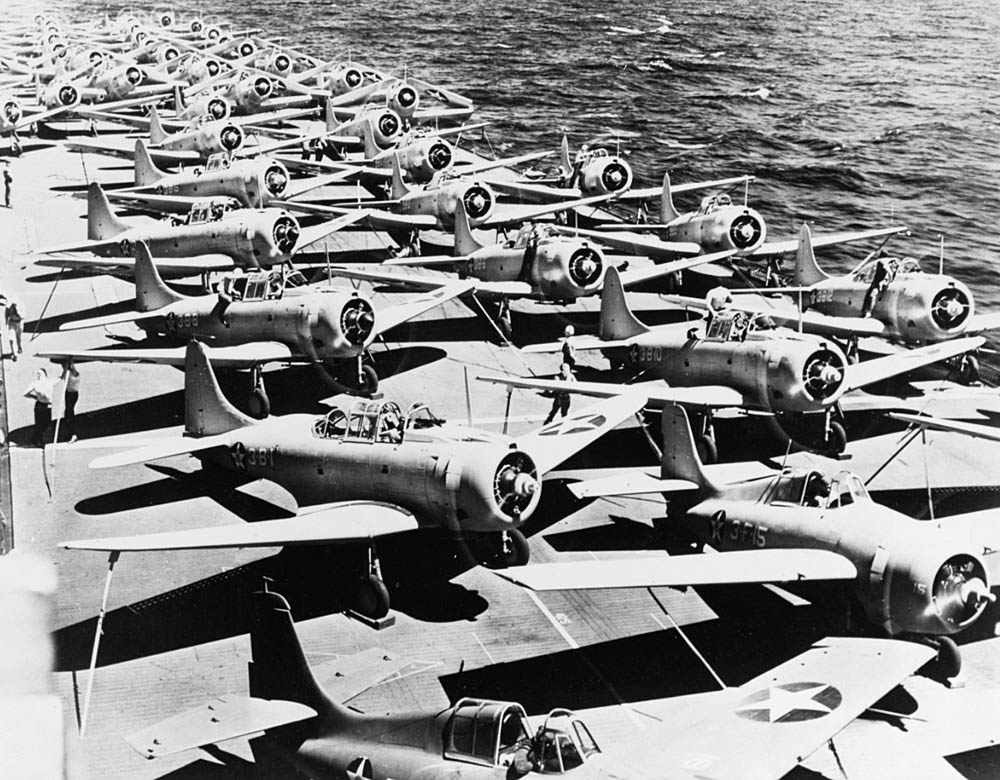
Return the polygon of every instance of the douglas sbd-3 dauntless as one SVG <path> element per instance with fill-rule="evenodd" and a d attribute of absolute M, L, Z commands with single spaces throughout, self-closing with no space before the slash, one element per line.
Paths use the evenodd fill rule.
<path fill-rule="evenodd" d="M 638 376 L 658 377 L 667 384 L 647 380 L 638 384 L 507 377 L 481 377 L 489 381 L 512 386 L 607 397 L 619 393 L 646 392 L 651 406 L 677 402 L 701 413 L 699 447 L 707 463 L 717 456 L 710 414 L 717 408 L 734 407 L 771 413 L 788 428 L 799 429 L 798 416 L 809 415 L 823 422 L 821 441 L 826 449 L 841 453 L 847 443 L 846 432 L 839 418 L 838 402 L 846 392 L 978 348 L 984 341 L 981 337 L 955 340 L 857 364 L 849 364 L 842 351 L 830 340 L 777 327 L 763 315 L 752 317 L 743 311 L 718 310 L 708 321 L 680 322 L 651 328 L 639 321 L 628 307 L 617 269 L 609 268 L 604 278 L 598 338 L 579 336 L 573 341 L 579 351 L 601 349 L 614 366 L 623 366 Z M 560 351 L 563 343 L 526 346 L 525 352 Z"/>
<path fill-rule="evenodd" d="M 38 356 L 55 360 L 156 363 L 183 367 L 185 360 L 185 344 L 194 337 L 211 345 L 213 366 L 251 370 L 250 407 L 255 416 L 266 417 L 271 408 L 260 370 L 265 363 L 313 363 L 325 379 L 336 385 L 325 368 L 330 362 L 355 361 L 356 369 L 348 382 L 365 394 L 374 394 L 380 381 L 374 367 L 365 361 L 368 348 L 380 334 L 471 289 L 471 283 L 458 281 L 401 304 L 375 309 L 371 301 L 352 290 L 331 287 L 301 288 L 288 295 L 279 270 L 223 279 L 221 286 L 229 288 L 229 297 L 211 295 L 186 297 L 164 285 L 144 243 L 138 244 L 135 268 L 136 311 L 67 323 L 60 329 L 68 330 L 134 323 L 149 334 L 149 340 L 134 347 L 73 351 L 48 350 Z"/>
<path fill-rule="evenodd" d="M 121 551 L 249 547 L 356 542 L 369 544 L 369 566 L 358 590 L 357 606 L 364 614 L 381 618 L 389 609 L 389 594 L 381 579 L 372 541 L 378 537 L 424 527 L 442 528 L 455 534 L 487 534 L 493 551 L 489 558 L 505 562 L 525 562 L 529 553 L 526 539 L 519 530 L 539 505 L 542 475 L 637 412 L 646 399 L 637 395 L 603 401 L 517 439 L 445 423 L 431 416 L 425 406 L 413 407 L 404 415 L 393 401 L 359 401 L 346 412 L 338 407 L 325 416 L 291 415 L 255 420 L 239 412 L 222 396 L 209 362 L 208 351 L 199 341 L 188 344 L 185 371 L 185 436 L 147 447 L 95 460 L 91 467 L 112 468 L 188 453 L 249 478 L 267 478 L 287 488 L 300 504 L 299 514 L 292 518 L 119 538 L 97 539 L 66 543 L 68 547 L 112 551 L 112 562 Z"/>
<path fill-rule="evenodd" d="M 667 524 L 672 535 L 715 549 L 718 554 L 542 564 L 509 570 L 502 575 L 535 590 L 706 585 L 824 580 L 849 582 L 851 595 L 870 622 L 891 635 L 915 636 L 940 647 L 941 672 L 952 677 L 961 669 L 957 646 L 948 637 L 974 624 L 992 600 L 990 575 L 1000 568 L 998 521 L 980 513 L 951 517 L 935 522 L 920 522 L 873 501 L 858 476 L 842 471 L 830 479 L 816 469 L 794 469 L 724 485 L 717 484 L 702 467 L 684 408 L 667 405 L 662 415 L 663 449 L 659 478 L 643 469 L 569 486 L 579 498 L 662 492 L 669 497 Z"/>
<path fill-rule="evenodd" d="M 674 709 L 640 734 L 600 746 L 583 720 L 568 709 L 554 709 L 535 730 L 520 703 L 464 698 L 443 710 L 381 715 L 361 713 L 334 700 L 335 690 L 350 697 L 386 676 L 400 660 L 390 658 L 378 665 L 368 658 L 347 657 L 324 665 L 343 666 L 347 672 L 334 678 L 335 689 L 327 692 L 319 685 L 296 634 L 289 605 L 278 593 L 265 592 L 255 595 L 248 696 L 229 694 L 125 737 L 141 756 L 151 759 L 248 736 L 256 768 L 268 776 L 341 777 L 380 780 L 419 778 L 426 780 L 509 780 L 561 776 L 583 780 L 747 780 L 777 780 L 835 735 L 931 657 L 930 648 L 885 639 L 829 638 L 738 687 L 698 695 L 697 706 Z"/>

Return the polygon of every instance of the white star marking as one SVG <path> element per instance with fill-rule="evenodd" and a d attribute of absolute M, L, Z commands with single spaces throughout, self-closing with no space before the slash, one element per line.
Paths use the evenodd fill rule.
<path fill-rule="evenodd" d="M 812 698 L 829 687 L 821 682 L 811 687 L 796 691 L 789 691 L 779 687 L 768 688 L 767 699 L 746 707 L 741 711 L 756 710 L 768 710 L 768 722 L 775 723 L 793 711 L 805 711 L 819 713 L 816 717 L 827 714 L 832 711 L 830 707 Z"/>

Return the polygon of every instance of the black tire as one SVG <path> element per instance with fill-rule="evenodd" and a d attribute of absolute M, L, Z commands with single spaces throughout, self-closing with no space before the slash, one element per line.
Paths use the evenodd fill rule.
<path fill-rule="evenodd" d="M 258 419 L 264 419 L 269 416 L 271 408 L 269 398 L 265 390 L 261 387 L 256 387 L 251 391 L 248 401 L 248 406 L 250 415 Z"/>
<path fill-rule="evenodd" d="M 701 435 L 696 442 L 696 448 L 699 458 L 704 465 L 708 465 L 715 464 L 718 460 L 718 452 L 717 445 L 713 437 L 708 435 Z"/>
<path fill-rule="evenodd" d="M 363 395 L 370 396 L 374 395 L 377 391 L 379 386 L 379 377 L 374 367 L 364 364 L 361 368 L 358 389 L 359 393 Z"/>
<path fill-rule="evenodd" d="M 972 355 L 965 355 L 961 360 L 958 373 L 958 379 L 961 384 L 968 385 L 974 384 L 980 380 L 980 367 L 978 359 Z"/>
<path fill-rule="evenodd" d="M 938 643 L 938 652 L 935 662 L 938 672 L 943 678 L 948 679 L 957 677 L 961 673 L 962 665 L 962 659 L 960 651 L 954 640 L 947 636 L 940 636 Z"/>
<path fill-rule="evenodd" d="M 829 427 L 829 431 L 826 442 L 828 450 L 832 453 L 838 455 L 845 451 L 847 444 L 847 435 L 844 427 L 839 421 L 832 421 Z"/>
<path fill-rule="evenodd" d="M 374 620 L 381 619 L 387 615 L 390 607 L 390 599 L 388 589 L 382 580 L 373 574 L 368 574 L 363 577 L 358 586 L 354 607 L 355 611 L 364 616 Z"/>
<path fill-rule="evenodd" d="M 506 341 L 511 341 L 513 336 L 513 330 L 512 323 L 509 317 L 501 317 L 497 320 L 498 328 Z"/>
<path fill-rule="evenodd" d="M 499 559 L 500 563 L 503 567 L 525 565 L 530 558 L 530 549 L 528 541 L 522 532 L 517 529 L 507 532 L 508 540 L 508 544 L 504 545 L 502 539 Z"/>

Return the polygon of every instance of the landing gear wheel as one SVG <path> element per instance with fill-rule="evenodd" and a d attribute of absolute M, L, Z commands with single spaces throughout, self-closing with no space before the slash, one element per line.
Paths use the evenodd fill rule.
<path fill-rule="evenodd" d="M 958 379 L 961 384 L 970 385 L 979 381 L 980 377 L 980 368 L 978 359 L 972 355 L 964 355 L 959 364 L 958 375 Z"/>
<path fill-rule="evenodd" d="M 509 310 L 505 316 L 501 315 L 497 322 L 499 329 L 505 340 L 509 341 L 512 340 L 513 334 L 512 322 L 511 322 Z"/>
<path fill-rule="evenodd" d="M 944 683 L 959 676 L 962 668 L 961 653 L 956 643 L 950 637 L 944 636 L 932 638 L 923 638 L 923 642 L 937 649 L 937 655 L 922 668 L 921 672 L 932 679 Z"/>
<path fill-rule="evenodd" d="M 367 365 L 362 365 L 359 373 L 358 390 L 361 395 L 370 396 L 374 395 L 377 391 L 379 386 L 379 377 L 374 367 Z"/>
<path fill-rule="evenodd" d="M 249 411 L 252 416 L 258 419 L 263 419 L 269 416 L 271 407 L 268 395 L 262 386 L 257 386 L 251 391 L 248 402 Z"/>
<path fill-rule="evenodd" d="M 696 444 L 697 453 L 701 462 L 705 465 L 715 464 L 718 459 L 718 450 L 714 437 L 708 434 L 698 437 Z"/>
<path fill-rule="evenodd" d="M 381 578 L 374 574 L 366 574 L 359 583 L 355 599 L 354 609 L 360 614 L 374 620 L 379 620 L 387 615 L 390 605 L 390 599 L 388 590 Z"/>
<path fill-rule="evenodd" d="M 843 424 L 838 421 L 831 421 L 829 425 L 829 429 L 826 440 L 826 445 L 831 453 L 838 455 L 845 451 L 847 444 L 847 435 Z"/>

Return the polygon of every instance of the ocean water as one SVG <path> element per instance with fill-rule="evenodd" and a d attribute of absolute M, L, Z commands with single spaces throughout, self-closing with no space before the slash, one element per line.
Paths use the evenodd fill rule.
<path fill-rule="evenodd" d="M 994 277 L 1000 246 L 1000 162 L 997 151 L 1000 121 L 1000 7 L 995 0 L 844 0 L 828 3 L 781 0 L 731 0 L 709 3 L 680 0 L 627 5 L 576 0 L 425 2 L 217 0 L 208 14 L 203 3 L 171 2 L 181 20 L 198 13 L 230 20 L 237 27 L 260 27 L 317 56 L 347 59 L 440 82 L 473 98 L 493 144 L 505 153 L 555 148 L 564 132 L 572 145 L 606 145 L 627 156 L 642 184 L 656 184 L 668 168 L 675 182 L 751 173 L 759 178 L 749 187 L 749 202 L 766 216 L 771 238 L 792 238 L 804 220 L 821 232 L 898 223 L 909 225 L 912 236 L 892 242 L 893 250 L 937 263 L 940 237 L 944 239 L 946 269 L 971 285 L 982 308 L 1000 308 Z M 94 19 L 130 6 L 81 0 L 57 0 L 48 6 L 68 19 Z M 834 270 L 848 270 L 865 252 L 861 248 L 824 250 L 819 260 Z M 39 6 L 13 0 L 9 16 L 28 20 Z"/>

